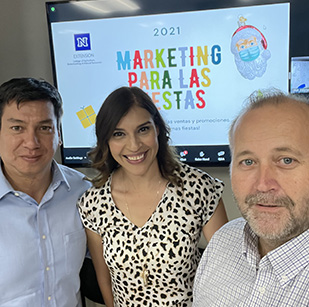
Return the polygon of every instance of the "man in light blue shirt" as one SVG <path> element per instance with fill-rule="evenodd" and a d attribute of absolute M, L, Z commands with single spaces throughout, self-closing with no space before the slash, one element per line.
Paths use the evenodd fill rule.
<path fill-rule="evenodd" d="M 220 307 L 224 306 L 253 307 L 309 307 L 309 301 L 309 105 L 309 101 L 298 97 L 288 96 L 281 93 L 273 93 L 263 94 L 259 91 L 258 95 L 253 95 L 250 103 L 232 124 L 230 131 L 230 147 L 232 156 L 231 171 L 231 180 L 234 196 L 243 217 L 232 221 L 223 226 L 212 238 L 200 262 L 194 282 L 194 307 Z"/>
<path fill-rule="evenodd" d="M 62 103 L 61 98 L 57 90 L 47 82 L 30 78 L 20 78 L 10 80 L 0 86 L 0 210 L 0 307 L 40 307 L 44 306 L 63 307 L 72 307 L 81 306 L 79 272 L 85 256 L 86 246 L 86 239 L 76 206 L 77 200 L 84 191 L 90 187 L 90 183 L 84 179 L 84 175 L 74 170 L 58 164 L 53 160 L 54 155 L 61 142 L 60 137 L 60 121 L 62 113 Z"/>

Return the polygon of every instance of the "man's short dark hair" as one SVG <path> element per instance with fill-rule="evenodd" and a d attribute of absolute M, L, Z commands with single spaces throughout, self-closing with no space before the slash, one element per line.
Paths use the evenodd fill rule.
<path fill-rule="evenodd" d="M 56 117 L 58 126 L 59 129 L 61 117 L 63 113 L 62 104 L 62 99 L 57 89 L 45 80 L 40 80 L 32 78 L 14 78 L 0 85 L 0 130 L 1 126 L 3 112 L 5 105 L 9 104 L 12 102 L 16 102 L 18 107 L 22 102 L 31 101 L 42 100 L 49 101 L 53 104 L 54 108 L 54 113 Z"/>

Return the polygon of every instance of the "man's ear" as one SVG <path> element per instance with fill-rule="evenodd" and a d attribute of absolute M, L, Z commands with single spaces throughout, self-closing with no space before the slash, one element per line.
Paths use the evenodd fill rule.
<path fill-rule="evenodd" d="M 62 144 L 62 140 L 61 136 L 60 129 L 58 129 L 58 137 L 59 139 L 58 146 L 61 146 Z"/>

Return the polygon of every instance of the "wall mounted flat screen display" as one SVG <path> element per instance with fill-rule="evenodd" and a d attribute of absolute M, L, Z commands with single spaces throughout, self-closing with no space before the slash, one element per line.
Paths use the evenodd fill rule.
<path fill-rule="evenodd" d="M 94 126 L 97 112 L 110 92 L 121 86 L 138 86 L 149 94 L 171 129 L 171 146 L 176 146 L 180 160 L 189 164 L 203 166 L 225 166 L 229 164 L 228 131 L 230 123 L 241 108 L 245 99 L 255 90 L 273 87 L 287 92 L 289 88 L 289 67 L 290 3 L 286 2 L 261 4 L 258 0 L 259 5 L 236 6 L 237 1 L 209 1 L 210 8 L 206 6 L 208 1 L 170 1 L 122 1 L 111 0 L 103 1 L 48 2 L 46 6 L 50 33 L 51 50 L 55 82 L 62 96 L 64 104 L 64 114 L 62 122 L 62 134 L 63 140 L 62 153 L 63 163 L 72 167 L 88 165 L 87 152 L 96 144 Z M 217 6 L 221 2 L 222 7 Z"/>

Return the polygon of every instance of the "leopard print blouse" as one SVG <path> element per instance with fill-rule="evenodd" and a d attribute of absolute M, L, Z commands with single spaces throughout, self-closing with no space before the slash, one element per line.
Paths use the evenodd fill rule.
<path fill-rule="evenodd" d="M 155 211 L 143 227 L 138 227 L 131 223 L 114 204 L 111 193 L 111 176 L 102 188 L 90 188 L 80 199 L 79 206 L 81 217 L 85 227 L 101 235 L 104 248 L 104 258 L 110 272 L 115 305 L 120 307 L 129 306 L 136 307 L 143 306 L 192 306 L 192 288 L 196 270 L 200 257 L 198 246 L 203 227 L 211 217 L 215 210 L 223 191 L 223 183 L 211 177 L 206 173 L 182 163 L 179 175 L 183 181 L 183 188 L 175 187 L 171 182 L 167 185 L 164 193 Z M 143 269 L 145 265 L 149 273 L 148 284 L 143 282 Z"/>

